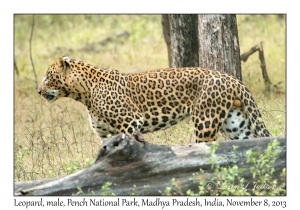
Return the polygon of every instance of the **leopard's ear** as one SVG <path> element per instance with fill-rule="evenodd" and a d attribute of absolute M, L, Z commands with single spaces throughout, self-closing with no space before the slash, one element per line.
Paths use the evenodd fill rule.
<path fill-rule="evenodd" d="M 70 66 L 69 62 L 70 58 L 68 56 L 64 56 L 60 58 L 59 58 L 57 62 L 58 67 L 60 67 L 64 70 L 66 70 L 70 68 Z"/>

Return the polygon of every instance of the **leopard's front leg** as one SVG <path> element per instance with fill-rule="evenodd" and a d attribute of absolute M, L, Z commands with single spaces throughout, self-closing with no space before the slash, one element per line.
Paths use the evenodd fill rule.
<path fill-rule="evenodd" d="M 89 110 L 90 120 L 92 126 L 94 130 L 100 137 L 105 137 L 108 133 L 114 135 L 118 133 L 124 133 L 128 135 L 132 134 L 136 130 L 140 131 L 144 123 L 144 119 L 142 113 L 129 97 L 125 95 L 117 93 L 110 88 L 108 92 L 106 88 L 94 89 L 91 106 Z"/>

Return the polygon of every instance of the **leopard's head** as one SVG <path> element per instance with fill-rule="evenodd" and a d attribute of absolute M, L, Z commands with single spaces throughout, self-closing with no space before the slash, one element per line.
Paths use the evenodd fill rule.
<path fill-rule="evenodd" d="M 50 66 L 46 72 L 44 76 L 37 91 L 42 96 L 47 100 L 47 102 L 51 103 L 60 98 L 68 96 L 69 92 L 68 82 L 68 76 L 70 69 L 70 58 L 66 56 L 63 57 L 58 59 L 57 62 Z"/>

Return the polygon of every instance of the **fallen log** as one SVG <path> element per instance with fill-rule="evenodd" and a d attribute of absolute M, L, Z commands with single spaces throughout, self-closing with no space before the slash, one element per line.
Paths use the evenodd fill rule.
<path fill-rule="evenodd" d="M 140 133 L 130 136 L 120 134 L 104 141 L 95 163 L 88 167 L 75 173 L 59 178 L 41 180 L 15 183 L 15 195 L 77 195 L 80 187 L 82 193 L 88 195 L 92 194 L 97 195 L 101 195 L 101 189 L 104 184 L 108 182 L 113 183 L 110 187 L 111 192 L 116 195 L 149 195 L 164 195 L 165 188 L 171 185 L 171 179 L 175 178 L 177 184 L 180 188 L 181 192 L 185 192 L 189 189 L 195 191 L 199 190 L 199 179 L 204 179 L 208 181 L 215 175 L 209 160 L 211 156 L 209 149 L 212 143 L 206 143 L 178 146 L 167 146 L 148 144 Z M 276 139 L 280 142 L 280 146 L 283 150 L 275 161 L 274 166 L 276 172 L 272 175 L 276 178 L 279 178 L 281 172 L 286 166 L 286 151 L 285 147 L 286 141 L 285 137 L 269 137 L 253 139 L 219 142 L 220 145 L 215 153 L 219 157 L 214 164 L 219 164 L 220 167 L 227 167 L 235 164 L 240 168 L 247 169 L 240 175 L 247 180 L 251 181 L 253 177 L 249 170 L 251 165 L 246 161 L 246 153 L 248 150 L 257 151 L 260 155 L 267 147 L 269 142 Z M 201 169 L 205 171 L 197 176 L 192 176 L 193 173 L 198 172 Z M 234 145 L 239 147 L 233 151 Z M 174 191 L 173 194 L 181 194 Z"/>

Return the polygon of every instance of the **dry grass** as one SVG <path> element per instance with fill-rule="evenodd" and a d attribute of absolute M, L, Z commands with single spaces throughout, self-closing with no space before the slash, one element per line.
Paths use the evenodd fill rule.
<path fill-rule="evenodd" d="M 86 108 L 81 104 L 67 98 L 61 99 L 52 104 L 47 104 L 44 99 L 36 93 L 34 79 L 29 54 L 29 41 L 32 15 L 17 15 L 15 19 L 15 57 L 20 75 L 15 77 L 14 125 L 15 147 L 15 181 L 22 181 L 61 176 L 71 173 L 92 163 L 96 156 L 102 140 L 93 134 L 88 121 Z M 67 54 L 71 57 L 103 67 L 110 67 L 118 69 L 122 72 L 136 72 L 168 66 L 167 51 L 163 38 L 160 16 L 156 15 L 52 15 L 36 15 L 35 20 L 35 25 L 32 46 L 33 59 L 39 80 L 49 65 L 56 61 L 58 57 Z M 243 66 L 243 82 L 249 87 L 262 111 L 265 123 L 273 135 L 283 135 L 285 131 L 286 102 L 285 93 L 285 19 L 277 16 L 252 16 L 241 15 L 238 19 L 241 52 L 246 51 L 259 42 L 264 42 L 266 60 L 270 79 L 274 83 L 282 82 L 282 89 L 280 93 L 265 94 L 258 58 L 258 55 L 251 57 Z M 172 145 L 193 143 L 193 126 L 188 120 L 165 131 L 160 131 L 146 135 L 146 139 L 151 143 Z M 98 48 L 92 52 L 77 51 L 76 48 L 87 44 L 99 41 L 123 30 L 129 31 L 130 35 L 128 39 L 121 39 Z"/>

